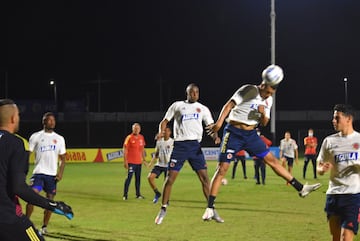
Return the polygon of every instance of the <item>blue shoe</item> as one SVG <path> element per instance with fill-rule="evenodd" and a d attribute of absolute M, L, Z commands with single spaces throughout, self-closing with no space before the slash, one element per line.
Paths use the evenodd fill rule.
<path fill-rule="evenodd" d="M 156 193 L 154 199 L 153 198 L 153 203 L 156 204 L 161 196 L 161 193 Z"/>

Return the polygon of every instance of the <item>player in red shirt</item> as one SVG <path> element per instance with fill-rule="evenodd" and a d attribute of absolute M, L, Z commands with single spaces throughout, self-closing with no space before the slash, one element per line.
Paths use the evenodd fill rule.
<path fill-rule="evenodd" d="M 313 170 L 314 178 L 315 180 L 317 178 L 316 165 L 317 143 L 318 145 L 317 138 L 312 134 L 314 133 L 313 129 L 310 128 L 308 131 L 308 136 L 304 138 L 305 153 L 304 154 L 305 160 L 304 158 L 303 177 L 305 180 L 307 167 L 308 166 L 310 159 L 311 161 L 313 166 Z"/>
<path fill-rule="evenodd" d="M 124 156 L 124 168 L 127 169 L 128 174 L 124 184 L 123 200 L 128 200 L 128 191 L 129 187 L 133 174 L 135 174 L 135 179 L 136 199 L 144 199 L 140 192 L 141 173 L 142 163 L 147 164 L 145 157 L 145 150 L 144 148 L 146 144 L 144 137 L 140 132 L 141 131 L 141 127 L 139 123 L 134 123 L 132 126 L 132 133 L 128 135 L 125 139 L 123 146 Z"/>

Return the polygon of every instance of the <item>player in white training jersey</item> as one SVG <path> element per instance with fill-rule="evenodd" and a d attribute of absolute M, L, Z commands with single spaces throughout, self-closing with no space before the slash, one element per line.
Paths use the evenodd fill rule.
<path fill-rule="evenodd" d="M 360 212 L 360 133 L 353 129 L 353 124 L 355 112 L 350 105 L 337 104 L 334 108 L 334 112 L 332 122 L 333 126 L 337 133 L 329 136 L 324 139 L 317 159 L 317 172 L 321 175 L 330 170 L 330 176 L 329 185 L 326 194 L 326 201 L 325 210 L 329 223 L 329 227 L 333 240 L 352 241 L 355 235 L 358 231 Z"/>
<path fill-rule="evenodd" d="M 299 193 L 300 197 L 304 197 L 321 186 L 319 183 L 314 185 L 303 185 L 298 181 L 280 164 L 278 159 L 273 155 L 257 133 L 256 129 L 258 125 L 266 126 L 270 119 L 270 112 L 273 101 L 272 95 L 275 93 L 277 86 L 268 84 L 265 79 L 258 85 L 254 85 L 246 84 L 239 88 L 225 104 L 222 109 L 216 123 L 209 128 L 210 133 L 219 131 L 226 118 L 227 122 L 224 129 L 218 162 L 218 166 L 213 176 L 210 187 L 210 193 L 206 210 L 202 218 L 206 221 L 214 219 L 214 212 L 215 214 L 214 204 L 216 197 L 221 185 L 221 181 L 225 176 L 231 161 L 235 159 L 235 154 L 240 150 L 244 149 L 250 155 L 264 160 L 273 170 L 277 174 L 282 177 L 292 185 Z"/>
<path fill-rule="evenodd" d="M 155 153 L 150 163 L 149 162 L 149 167 L 152 166 L 155 161 L 156 161 L 156 163 L 151 171 L 148 175 L 148 179 L 149 183 L 155 194 L 155 196 L 153 200 L 153 203 L 157 203 L 161 195 L 160 191 L 158 190 L 155 182 L 155 178 L 158 178 L 163 172 L 164 174 L 164 179 L 165 179 L 167 175 L 168 163 L 169 163 L 172 151 L 173 150 L 174 140 L 171 136 L 171 129 L 168 127 L 165 128 L 164 136 L 160 139 L 156 141 L 155 152 Z"/>
<path fill-rule="evenodd" d="M 295 140 L 291 138 L 291 134 L 290 131 L 286 131 L 282 140 L 281 138 L 280 145 L 280 156 L 282 163 L 283 167 L 286 167 L 287 164 L 288 169 L 287 169 L 290 174 L 292 174 L 293 167 L 294 161 L 294 159 L 297 165 L 298 163 L 298 146 Z M 287 185 L 289 185 L 289 182 L 286 182 Z"/>
<path fill-rule="evenodd" d="M 173 128 L 174 146 L 168 168 L 168 175 L 165 181 L 163 188 L 162 205 L 160 211 L 155 219 L 155 224 L 161 224 L 166 214 L 166 210 L 170 196 L 170 192 L 179 172 L 183 166 L 185 161 L 187 160 L 197 175 L 202 185 L 203 193 L 206 199 L 208 199 L 209 191 L 209 183 L 210 183 L 207 171 L 207 165 L 200 144 L 203 134 L 203 123 L 208 126 L 214 123 L 210 110 L 204 105 L 198 102 L 199 96 L 199 88 L 194 84 L 189 84 L 186 89 L 187 99 L 184 101 L 176 101 L 169 107 L 163 119 L 159 125 L 159 129 L 158 138 L 161 138 L 164 134 L 165 129 L 169 121 L 174 120 Z M 212 134 L 212 136 L 216 144 L 221 143 L 216 133 Z"/>
<path fill-rule="evenodd" d="M 48 112 L 43 115 L 42 121 L 43 125 L 43 129 L 31 135 L 29 141 L 29 151 L 35 153 L 35 165 L 30 184 L 35 192 L 39 193 L 43 190 L 45 192 L 48 199 L 53 200 L 56 194 L 57 181 L 58 182 L 62 180 L 65 165 L 66 149 L 65 141 L 63 137 L 55 132 L 54 130 L 56 123 L 55 116 L 52 112 Z M 45 210 L 44 212 L 43 225 L 40 231 L 43 233 L 47 233 L 47 228 L 51 215 L 51 211 Z M 26 207 L 26 216 L 30 218 L 33 211 L 33 205 L 28 203 Z"/>

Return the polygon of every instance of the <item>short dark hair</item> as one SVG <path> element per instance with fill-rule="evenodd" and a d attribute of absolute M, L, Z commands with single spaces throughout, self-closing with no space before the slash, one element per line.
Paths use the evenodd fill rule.
<path fill-rule="evenodd" d="M 44 124 L 46 119 L 50 116 L 56 117 L 54 116 L 56 115 L 52 112 L 47 112 L 43 115 L 42 119 L 42 123 Z"/>
<path fill-rule="evenodd" d="M 0 99 L 0 106 L 8 105 L 12 105 L 16 103 L 12 100 L 10 99 Z"/>
<path fill-rule="evenodd" d="M 346 116 L 352 116 L 354 120 L 355 118 L 355 111 L 354 109 L 351 105 L 347 104 L 336 104 L 333 109 L 335 111 L 341 112 Z"/>
<path fill-rule="evenodd" d="M 276 85 L 271 85 L 267 83 L 265 82 L 267 81 L 263 81 L 260 83 L 266 86 L 269 86 L 275 90 L 277 90 L 277 89 L 280 84 L 280 83 Z"/>

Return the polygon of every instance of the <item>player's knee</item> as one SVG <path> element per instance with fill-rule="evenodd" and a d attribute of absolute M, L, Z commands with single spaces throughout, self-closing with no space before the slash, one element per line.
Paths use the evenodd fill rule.
<path fill-rule="evenodd" d="M 279 162 L 275 157 L 271 155 L 266 155 L 268 156 L 265 156 L 264 160 L 266 163 L 267 164 L 272 167 L 276 166 L 276 165 L 282 165 L 285 163 L 281 162 L 281 164 L 280 164 L 280 160 Z"/>
<path fill-rule="evenodd" d="M 168 176 L 165 181 L 164 185 L 168 186 L 173 184 L 175 180 L 175 178 L 171 176 Z"/>

